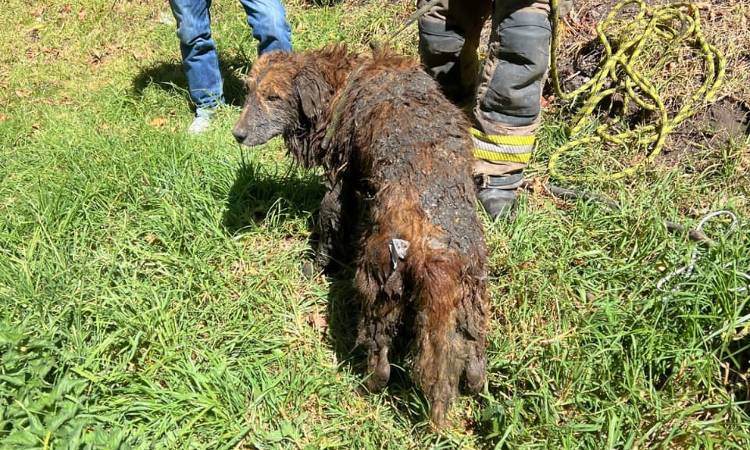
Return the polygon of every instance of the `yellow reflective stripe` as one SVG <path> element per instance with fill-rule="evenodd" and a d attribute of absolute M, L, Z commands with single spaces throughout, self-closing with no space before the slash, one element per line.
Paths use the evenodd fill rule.
<path fill-rule="evenodd" d="M 474 128 L 470 128 L 470 132 L 474 137 L 483 141 L 495 144 L 503 145 L 520 146 L 533 145 L 535 141 L 535 136 L 533 135 L 510 136 L 506 135 L 487 135 Z"/>
<path fill-rule="evenodd" d="M 521 163 L 528 163 L 531 157 L 531 153 L 509 153 L 488 151 L 474 147 L 473 154 L 476 158 L 492 161 L 512 162 Z"/>

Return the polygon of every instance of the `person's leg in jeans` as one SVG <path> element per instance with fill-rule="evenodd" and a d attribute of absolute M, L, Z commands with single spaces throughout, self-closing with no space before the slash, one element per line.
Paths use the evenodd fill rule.
<path fill-rule="evenodd" d="M 177 34 L 179 38 L 184 70 L 187 80 L 190 96 L 196 108 L 196 118 L 188 131 L 192 133 L 199 133 L 207 129 L 212 112 L 219 104 L 223 103 L 223 84 L 220 72 L 216 46 L 211 36 L 210 21 L 210 10 L 211 0 L 170 0 L 170 5 L 177 24 Z"/>
<path fill-rule="evenodd" d="M 191 98 L 197 108 L 212 108 L 223 102 L 222 80 L 220 72 L 217 52 L 215 43 L 211 35 L 209 11 L 211 0 L 170 0 L 170 4 L 177 23 L 177 30 L 183 62 L 183 66 L 187 80 Z"/>
<path fill-rule="evenodd" d="M 239 0 L 247 15 L 247 21 L 252 30 L 254 38 L 258 41 L 258 55 L 268 52 L 273 51 L 292 51 L 291 34 L 290 27 L 286 16 L 286 12 L 280 0 Z"/>
<path fill-rule="evenodd" d="M 485 209 L 493 218 L 509 214 L 515 202 L 516 192 L 522 181 L 523 171 L 530 159 L 535 143 L 535 133 L 539 123 L 541 96 L 543 81 L 548 68 L 551 34 L 549 11 L 549 0 L 496 0 L 492 20 L 492 30 L 487 59 L 483 68 L 474 113 L 477 128 L 472 131 L 475 146 L 474 154 L 477 159 L 475 172 L 480 174 L 479 199 Z"/>
<path fill-rule="evenodd" d="M 477 52 L 482 26 L 491 12 L 492 0 L 449 0 L 442 6 L 437 6 L 419 19 L 419 51 L 422 63 L 429 74 L 439 82 L 445 94 L 455 102 L 461 104 L 471 99 L 475 90 L 479 65 Z M 419 8 L 428 0 L 418 0 Z"/>

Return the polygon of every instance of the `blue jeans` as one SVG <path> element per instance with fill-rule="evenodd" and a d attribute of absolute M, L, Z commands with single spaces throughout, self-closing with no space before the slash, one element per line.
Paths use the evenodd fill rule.
<path fill-rule="evenodd" d="M 170 0 L 170 5 L 177 23 L 177 34 L 179 38 L 184 70 L 186 75 L 190 95 L 197 108 L 211 108 L 223 103 L 223 85 L 215 42 L 212 38 L 210 26 L 210 12 L 211 0 Z M 247 15 L 247 21 L 252 30 L 254 38 L 259 41 L 258 52 L 260 54 L 276 50 L 291 51 L 291 30 L 286 18 L 286 12 L 280 0 L 239 0 Z"/>

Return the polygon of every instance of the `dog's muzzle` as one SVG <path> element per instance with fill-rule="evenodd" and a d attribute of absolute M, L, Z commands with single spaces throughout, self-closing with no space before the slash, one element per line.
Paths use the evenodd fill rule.
<path fill-rule="evenodd" d="M 232 133 L 238 143 L 241 144 L 245 141 L 248 135 L 248 131 L 241 128 L 237 127 L 232 130 Z"/>

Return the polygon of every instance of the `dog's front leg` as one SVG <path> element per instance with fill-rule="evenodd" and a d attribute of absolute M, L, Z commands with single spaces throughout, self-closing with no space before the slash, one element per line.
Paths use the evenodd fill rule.
<path fill-rule="evenodd" d="M 321 202 L 317 224 L 317 230 L 318 238 L 316 252 L 313 262 L 317 271 L 325 270 L 338 255 L 336 251 L 336 239 L 341 239 L 342 225 L 342 200 L 343 190 L 341 181 L 334 183 L 329 183 L 328 188 Z"/>

